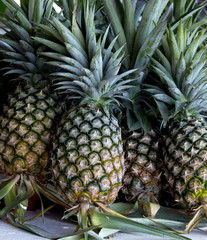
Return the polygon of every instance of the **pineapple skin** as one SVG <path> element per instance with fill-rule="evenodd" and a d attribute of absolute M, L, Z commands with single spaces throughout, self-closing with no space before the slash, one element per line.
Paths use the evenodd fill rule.
<path fill-rule="evenodd" d="M 207 122 L 203 119 L 188 118 L 180 121 L 171 121 L 166 128 L 166 132 L 164 136 L 163 147 L 164 164 L 165 164 L 164 170 L 164 174 L 166 178 L 170 190 L 169 191 L 176 203 L 176 205 L 190 211 L 195 209 L 206 202 L 207 198 L 207 126 Z"/>
<path fill-rule="evenodd" d="M 54 140 L 52 168 L 54 177 L 54 181 L 57 189 L 64 199 L 71 204 L 75 205 L 81 202 L 90 202 L 90 203 L 98 201 L 107 204 L 113 203 L 122 184 L 122 180 L 124 172 L 124 158 L 121 134 L 121 130 L 115 117 L 111 116 L 108 116 L 100 110 L 81 107 L 73 110 L 66 114 L 58 126 L 57 133 Z"/>
<path fill-rule="evenodd" d="M 125 140 L 124 148 L 125 152 L 125 165 L 126 171 L 123 178 L 123 184 L 122 191 L 127 201 L 135 201 L 140 198 L 144 197 L 145 198 L 155 197 L 157 199 L 159 198 L 162 187 L 161 170 L 162 165 L 159 156 L 159 141 L 158 134 L 153 130 L 145 134 L 138 130 L 131 132 L 127 133 L 124 138 Z"/>
<path fill-rule="evenodd" d="M 58 95 L 53 93 L 47 87 L 41 88 L 36 87 L 34 88 L 28 85 L 26 86 L 18 86 L 13 94 L 9 95 L 8 104 L 4 106 L 2 115 L 0 118 L 0 166 L 3 172 L 10 175 L 17 174 L 26 174 L 36 176 L 43 179 L 48 175 L 50 163 L 49 155 L 51 139 L 54 129 L 54 124 L 58 116 L 62 111 L 62 105 L 58 103 Z"/>

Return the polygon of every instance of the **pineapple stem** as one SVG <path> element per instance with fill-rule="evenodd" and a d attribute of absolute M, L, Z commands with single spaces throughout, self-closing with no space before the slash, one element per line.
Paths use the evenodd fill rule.
<path fill-rule="evenodd" d="M 202 205 L 191 220 L 186 226 L 185 231 L 187 231 L 189 234 L 197 224 L 206 216 L 207 216 L 207 205 Z"/>
<path fill-rule="evenodd" d="M 83 230 L 87 228 L 88 228 L 88 217 L 89 203 L 87 202 L 82 202 L 84 203 L 80 203 L 80 209 L 78 215 L 78 221 L 80 226 L 81 226 Z M 88 238 L 88 233 L 86 232 L 84 232 L 84 239 L 87 240 Z"/>
<path fill-rule="evenodd" d="M 97 206 L 105 212 L 112 215 L 120 217 L 127 219 L 128 219 L 128 218 L 121 214 L 116 212 L 116 211 L 113 210 L 108 208 L 103 204 L 100 202 L 95 202 L 96 205 L 99 205 Z"/>
<path fill-rule="evenodd" d="M 147 202 L 143 204 L 143 209 L 145 213 L 146 218 L 147 217 L 151 217 L 154 218 L 158 211 L 159 211 L 160 207 L 160 205 L 156 203 L 148 202 Z"/>

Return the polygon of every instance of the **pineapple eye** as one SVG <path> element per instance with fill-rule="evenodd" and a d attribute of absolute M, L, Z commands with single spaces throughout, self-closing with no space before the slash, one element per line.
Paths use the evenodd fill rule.
<path fill-rule="evenodd" d="M 103 137 L 102 140 L 103 146 L 106 148 L 111 148 L 113 144 L 113 143 L 111 139 L 112 138 L 107 137 Z"/>
<path fill-rule="evenodd" d="M 110 160 L 112 155 L 111 154 L 109 150 L 107 149 L 102 149 L 100 153 L 100 156 L 102 161 Z"/>
<path fill-rule="evenodd" d="M 76 138 L 77 138 L 77 137 L 80 133 L 79 129 L 76 127 L 74 127 L 70 129 L 69 134 L 71 137 Z"/>
<path fill-rule="evenodd" d="M 8 161 L 11 162 L 12 159 L 14 155 L 14 148 L 10 146 L 6 146 L 3 153 L 4 158 Z"/>
<path fill-rule="evenodd" d="M 81 194 L 80 193 L 83 189 L 83 185 L 82 181 L 78 178 L 73 178 L 70 182 L 71 189 L 77 194 Z"/>
<path fill-rule="evenodd" d="M 76 140 L 72 138 L 68 138 L 67 142 L 66 143 L 66 148 L 67 150 L 76 149 L 77 145 Z"/>
<path fill-rule="evenodd" d="M 25 106 L 25 102 L 21 100 L 22 101 L 17 101 L 14 106 L 16 107 L 16 111 L 17 110 Z"/>
<path fill-rule="evenodd" d="M 68 184 L 67 179 L 64 175 L 60 175 L 58 179 L 59 184 L 62 189 L 65 189 L 66 188 Z"/>
<path fill-rule="evenodd" d="M 101 160 L 100 155 L 96 152 L 91 152 L 88 157 L 90 164 L 90 165 L 94 165 L 101 162 Z"/>
<path fill-rule="evenodd" d="M 45 115 L 44 111 L 40 110 L 41 109 L 36 109 L 33 113 L 36 119 L 38 120 L 42 120 L 45 116 Z"/>
<path fill-rule="evenodd" d="M 23 124 L 19 124 L 19 125 L 16 130 L 17 133 L 21 136 L 25 135 L 28 131 L 28 127 L 29 128 L 27 125 Z"/>
<path fill-rule="evenodd" d="M 79 157 L 76 162 L 76 165 L 79 172 L 87 168 L 88 168 L 89 164 L 87 158 L 81 157 Z"/>
<path fill-rule="evenodd" d="M 88 113 L 84 114 L 84 120 L 89 122 L 93 120 L 95 116 L 94 115 L 92 112 L 86 112 Z"/>
<path fill-rule="evenodd" d="M 103 176 L 105 173 L 105 171 L 101 164 L 95 164 L 97 165 L 93 166 L 93 174 L 95 178 L 96 179 L 100 179 L 102 176 L 103 178 Z"/>
<path fill-rule="evenodd" d="M 107 174 L 108 172 L 108 174 L 112 172 L 114 168 L 113 163 L 111 161 L 107 161 L 105 162 L 104 163 L 104 168 L 106 172 Z"/>
<path fill-rule="evenodd" d="M 30 95 L 30 96 L 27 97 L 26 102 L 32 104 L 30 103 L 35 103 L 36 101 L 36 100 L 35 96 Z"/>
<path fill-rule="evenodd" d="M 49 116 L 49 118 L 54 118 L 56 115 L 55 111 L 51 108 L 48 108 L 46 112 L 47 116 Z"/>
<path fill-rule="evenodd" d="M 89 155 L 87 154 L 89 154 L 91 150 L 89 146 L 87 145 L 81 145 L 78 147 L 79 155 L 85 156 L 85 157 Z"/>
<path fill-rule="evenodd" d="M 85 134 L 81 133 L 77 138 L 77 141 L 79 145 L 86 144 L 89 142 L 89 138 L 87 134 Z"/>
<path fill-rule="evenodd" d="M 36 109 L 36 106 L 33 104 L 29 103 L 24 107 L 25 112 L 27 113 L 34 112 L 32 111 Z"/>
<path fill-rule="evenodd" d="M 118 178 L 116 170 L 114 170 L 110 175 L 109 177 L 111 181 L 112 184 L 114 185 L 119 181 Z"/>
<path fill-rule="evenodd" d="M 19 156 L 23 156 L 24 157 L 27 153 L 29 151 L 29 147 L 28 144 L 22 141 L 23 142 L 18 143 L 16 148 L 16 152 Z"/>
<path fill-rule="evenodd" d="M 26 171 L 26 166 L 24 160 L 21 158 L 16 158 L 13 163 L 14 169 L 15 167 L 16 172 L 21 173 Z"/>
<path fill-rule="evenodd" d="M 111 153 L 113 157 L 116 157 L 120 155 L 119 149 L 118 146 L 113 145 L 110 150 L 111 150 Z"/>
<path fill-rule="evenodd" d="M 102 118 L 103 123 L 107 125 L 111 124 L 110 123 L 110 119 L 108 117 L 104 115 Z"/>
<path fill-rule="evenodd" d="M 63 157 L 58 160 L 60 169 L 62 172 L 65 168 L 66 167 L 67 167 L 69 163 L 67 157 Z"/>
<path fill-rule="evenodd" d="M 92 128 L 91 124 L 87 122 L 83 122 L 82 125 L 81 123 L 79 127 L 81 132 L 88 133 Z"/>
<path fill-rule="evenodd" d="M 99 139 L 101 138 L 102 134 L 100 130 L 98 129 L 92 129 L 89 133 L 90 137 L 92 140 Z"/>
<path fill-rule="evenodd" d="M 90 143 L 91 150 L 94 151 L 98 152 L 103 148 L 102 144 L 100 140 L 91 140 Z"/>
<path fill-rule="evenodd" d="M 29 131 L 24 137 L 24 141 L 28 143 L 29 145 L 33 145 L 37 140 L 38 138 L 38 134 L 32 131 Z"/>
<path fill-rule="evenodd" d="M 79 155 L 77 150 L 71 150 L 69 151 L 68 151 L 67 155 L 68 161 L 72 163 L 76 161 L 76 159 Z"/>
<path fill-rule="evenodd" d="M 98 199 L 99 193 L 100 193 L 100 189 L 98 185 L 99 184 L 93 183 L 91 184 L 89 184 L 88 188 L 87 186 L 87 190 L 92 198 L 94 199 Z"/>
<path fill-rule="evenodd" d="M 119 170 L 118 171 L 123 168 L 123 167 L 120 157 L 116 157 L 113 162 L 114 164 L 115 169 Z"/>
<path fill-rule="evenodd" d="M 45 110 L 48 106 L 45 100 L 40 100 L 36 103 L 37 107 L 38 108 L 42 110 Z"/>
<path fill-rule="evenodd" d="M 122 145 L 121 142 L 122 144 L 122 139 L 121 134 L 113 133 L 111 137 L 114 143 L 115 144 L 120 145 L 118 144 Z"/>
<path fill-rule="evenodd" d="M 51 118 L 47 117 L 45 117 L 42 121 L 42 122 L 45 126 L 47 129 L 51 129 L 53 125 L 53 122 Z"/>
<path fill-rule="evenodd" d="M 30 152 L 26 155 L 25 159 L 26 165 L 29 167 L 34 166 L 32 165 L 38 164 L 38 159 L 39 161 L 38 155 L 34 152 Z"/>
<path fill-rule="evenodd" d="M 96 118 L 92 121 L 93 128 L 96 128 L 101 129 L 101 128 L 103 124 L 103 123 L 100 119 Z"/>
<path fill-rule="evenodd" d="M 103 126 L 102 129 L 102 134 L 106 136 L 110 136 L 111 135 L 111 131 L 109 127 L 107 126 Z"/>
<path fill-rule="evenodd" d="M 58 159 L 62 157 L 63 155 L 64 157 L 65 151 L 64 145 L 63 147 L 62 145 L 60 146 L 59 147 L 56 152 L 57 157 Z"/>
<path fill-rule="evenodd" d="M 84 185 L 90 183 L 93 179 L 93 175 L 91 171 L 89 170 L 83 170 L 80 175 L 81 178 L 84 184 Z"/>
<path fill-rule="evenodd" d="M 2 140 L 6 140 L 9 135 L 9 132 L 7 128 L 4 128 L 0 133 L 0 139 Z"/>
<path fill-rule="evenodd" d="M 70 179 L 77 175 L 77 169 L 75 165 L 71 164 L 67 166 L 66 171 L 66 175 L 68 179 Z"/>
<path fill-rule="evenodd" d="M 111 183 L 108 177 L 104 176 L 101 180 L 99 184 L 100 184 L 100 187 L 102 191 L 105 191 L 110 189 L 111 187 Z"/>
<path fill-rule="evenodd" d="M 39 141 L 36 141 L 36 142 L 33 147 L 34 148 L 32 148 L 34 152 L 38 153 L 40 156 L 45 152 L 46 148 L 46 144 L 41 141 L 37 140 Z"/>
<path fill-rule="evenodd" d="M 35 117 L 31 114 L 27 114 L 22 121 L 24 123 L 27 125 L 31 125 L 35 120 Z"/>
<path fill-rule="evenodd" d="M 32 130 L 33 130 L 38 133 L 41 134 L 41 133 L 44 129 L 44 126 L 41 121 L 38 120 L 36 121 L 32 124 Z"/>
<path fill-rule="evenodd" d="M 75 118 L 74 116 L 73 123 L 73 124 L 79 126 L 83 121 L 82 117 L 80 116 L 76 116 Z"/>
<path fill-rule="evenodd" d="M 72 203 L 73 203 L 77 202 L 78 198 L 77 194 L 71 189 L 70 189 L 68 190 L 67 190 L 65 194 L 66 196 L 66 201 L 68 201 L 68 200 Z M 61 195 L 62 194 L 63 194 L 61 190 L 59 191 Z"/>
<path fill-rule="evenodd" d="M 46 130 L 44 130 L 41 134 L 41 140 L 42 140 L 47 143 L 49 143 L 51 136 L 51 135 L 50 131 Z"/>

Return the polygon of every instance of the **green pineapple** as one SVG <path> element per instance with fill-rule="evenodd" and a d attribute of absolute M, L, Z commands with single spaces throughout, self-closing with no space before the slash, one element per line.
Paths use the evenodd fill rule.
<path fill-rule="evenodd" d="M 81 202 L 94 202 L 99 201 L 108 204 L 114 202 L 121 186 L 124 169 L 124 160 L 121 134 L 121 130 L 116 119 L 112 115 L 108 116 L 99 108 L 97 109 L 84 107 L 80 107 L 69 112 L 63 119 L 58 127 L 54 143 L 53 170 L 57 189 L 64 199 L 72 204 L 77 204 Z"/>
<path fill-rule="evenodd" d="M 149 0 L 145 7 L 145 3 L 140 3 L 137 9 L 138 1 L 124 0 L 119 8 L 114 7 L 113 1 L 103 0 L 105 9 L 112 23 L 113 32 L 120 34 L 116 45 L 124 44 L 124 50 L 126 54 L 126 58 L 121 68 L 121 73 L 134 67 L 138 70 L 133 74 L 138 80 L 132 84 L 135 86 L 126 93 L 131 102 L 126 102 L 126 106 L 125 121 L 123 125 L 125 134 L 123 134 L 126 163 L 126 171 L 123 180 L 123 184 L 122 191 L 127 201 L 138 201 L 140 205 L 146 205 L 150 202 L 157 203 L 162 185 L 161 178 L 160 163 L 158 155 L 159 145 L 159 135 L 155 130 L 152 122 L 157 120 L 151 116 L 152 111 L 147 107 L 152 105 L 146 93 L 142 91 L 142 84 L 146 78 L 149 66 L 150 58 L 154 53 L 159 44 L 166 27 L 166 22 L 161 22 L 160 18 L 165 8 L 169 1 Z M 146 211 L 146 215 L 153 215 L 156 213 L 151 212 L 150 207 L 143 206 Z M 142 20 L 138 19 L 141 15 Z"/>
<path fill-rule="evenodd" d="M 52 169 L 54 174 L 54 180 L 57 190 L 68 203 L 74 205 L 95 203 L 100 202 L 104 204 L 109 204 L 115 201 L 117 195 L 122 183 L 122 179 L 124 172 L 124 156 L 121 133 L 121 129 L 116 118 L 113 113 L 119 104 L 119 98 L 123 98 L 123 92 L 130 87 L 129 83 L 133 80 L 120 80 L 125 76 L 133 72 L 134 70 L 118 75 L 123 55 L 120 56 L 121 48 L 113 54 L 112 49 L 116 39 L 106 48 L 105 44 L 109 28 L 104 35 L 97 40 L 95 32 L 94 12 L 95 8 L 87 3 L 84 3 L 84 15 L 83 19 L 84 25 L 79 27 L 74 17 L 73 19 L 72 28 L 67 28 L 58 20 L 53 17 L 54 35 L 59 39 L 63 39 L 63 42 L 59 41 L 51 42 L 49 46 L 54 50 L 54 43 L 58 48 L 57 53 L 50 52 L 42 54 L 58 60 L 49 62 L 49 63 L 60 67 L 64 70 L 53 74 L 57 76 L 57 88 L 67 94 L 70 99 L 74 101 L 69 112 L 65 114 L 57 128 L 57 132 L 54 138 Z M 45 43 L 44 39 L 34 38 L 40 42 Z M 84 209 L 83 205 L 80 209 Z"/>
<path fill-rule="evenodd" d="M 44 183 L 48 178 L 50 163 L 50 158 L 49 153 L 50 149 L 51 137 L 54 130 L 54 124 L 58 115 L 63 111 L 57 95 L 51 88 L 51 79 L 47 77 L 50 72 L 49 68 L 45 64 L 45 59 L 38 56 L 39 52 L 44 50 L 42 46 L 34 42 L 31 36 L 38 35 L 35 31 L 37 24 L 41 23 L 45 23 L 46 19 L 50 17 L 53 1 L 47 1 L 41 0 L 37 1 L 31 0 L 27 2 L 21 1 L 21 6 L 17 5 L 15 1 L 11 0 L 7 1 L 1 0 L 8 7 L 8 13 L 1 18 L 2 21 L 10 30 L 0 37 L 0 48 L 3 55 L 3 60 L 7 65 L 4 70 L 8 76 L 12 76 L 12 80 L 18 83 L 15 91 L 9 95 L 8 102 L 3 108 L 3 113 L 0 118 L 0 167 L 5 174 L 12 176 L 12 181 L 8 180 L 5 184 L 7 184 L 7 191 L 0 196 L 1 198 L 5 197 L 5 202 L 7 202 L 7 195 L 13 196 L 12 191 L 16 191 L 16 198 L 12 200 L 16 202 L 19 198 L 25 199 L 29 191 L 31 195 L 34 191 L 33 187 L 28 182 L 32 181 L 34 185 L 35 179 L 39 179 Z M 20 184 L 16 184 L 20 178 Z M 27 189 L 26 193 L 24 185 Z M 13 183 L 13 179 L 16 179 Z"/>
<path fill-rule="evenodd" d="M 125 136 L 125 145 L 124 143 L 126 154 L 125 152 L 126 163 L 125 161 L 126 170 L 123 181 L 122 191 L 128 201 L 132 201 L 144 199 L 148 202 L 157 202 L 157 199 L 159 199 L 162 187 L 161 176 L 161 162 L 159 158 L 159 138 L 157 133 L 153 129 L 146 134 L 140 131 L 136 131 L 128 132 L 128 136 Z"/>
<path fill-rule="evenodd" d="M 61 109 L 59 104 L 57 103 L 58 99 L 55 95 L 50 93 L 48 88 L 40 89 L 40 88 L 27 85 L 26 87 L 19 87 L 15 90 L 14 94 L 9 96 L 8 104 L 4 106 L 3 113 L 1 117 L 0 142 L 0 165 L 3 172 L 10 175 L 19 174 L 30 174 L 44 179 L 48 173 L 49 161 L 49 144 L 51 140 L 52 129 L 54 124 L 54 121 Z"/>
<path fill-rule="evenodd" d="M 152 93 L 162 116 L 166 124 L 163 140 L 163 157 L 166 181 L 169 186 L 170 192 L 174 199 L 177 205 L 191 211 L 195 210 L 200 206 L 204 206 L 201 211 L 205 208 L 207 195 L 206 188 L 206 176 L 207 170 L 205 165 L 207 153 L 206 152 L 207 141 L 206 136 L 207 130 L 205 117 L 206 107 L 206 96 L 207 92 L 206 83 L 206 48 L 204 44 L 207 37 L 206 30 L 197 28 L 189 27 L 193 24 L 191 19 L 184 23 L 180 22 L 176 35 L 170 27 L 167 32 L 167 37 L 163 38 L 163 43 L 162 48 L 157 51 L 158 60 L 154 59 L 154 70 L 160 78 L 161 82 L 154 86 L 148 86 L 148 91 Z"/>

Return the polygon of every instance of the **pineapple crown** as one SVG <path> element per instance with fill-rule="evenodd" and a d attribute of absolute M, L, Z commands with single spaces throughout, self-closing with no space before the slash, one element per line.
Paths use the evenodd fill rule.
<path fill-rule="evenodd" d="M 125 90 L 131 87 L 130 84 L 134 79 L 123 80 L 124 77 L 135 71 L 136 70 L 131 70 L 120 75 L 118 75 L 123 58 L 123 54 L 121 54 L 123 47 L 119 48 L 116 52 L 112 52 L 114 45 L 117 40 L 117 36 L 106 48 L 106 41 L 109 30 L 109 25 L 103 36 L 97 37 L 94 17 L 95 15 L 95 8 L 93 4 L 89 4 L 89 1 L 85 1 L 83 9 L 83 23 L 80 27 L 76 20 L 76 9 L 74 9 L 71 27 L 67 27 L 57 18 L 53 17 L 51 23 L 54 28 L 46 28 L 42 24 L 41 26 L 52 38 L 52 40 L 35 37 L 35 40 L 48 46 L 57 52 L 52 52 L 42 53 L 41 55 L 49 57 L 56 60 L 47 62 L 51 65 L 59 67 L 59 71 L 52 73 L 53 76 L 56 76 L 56 88 L 64 93 L 68 93 L 69 99 L 77 99 L 81 105 L 87 105 L 91 107 L 104 109 L 107 113 L 110 106 L 120 104 L 119 98 L 123 98 L 123 94 Z"/>
<path fill-rule="evenodd" d="M 149 67 L 150 60 L 159 44 L 167 26 L 167 22 L 163 16 L 167 6 L 168 6 L 169 0 L 149 0 L 146 4 L 145 0 L 141 2 L 137 0 L 133 1 L 129 0 L 119 1 L 111 0 L 113 1 L 102 0 L 104 6 L 103 11 L 106 17 L 111 23 L 111 30 L 109 34 L 109 39 L 113 39 L 118 34 L 118 38 L 114 46 L 117 49 L 124 45 L 123 51 L 125 52 L 125 58 L 121 67 L 120 72 L 124 72 L 135 67 L 138 70 L 131 75 L 138 80 L 133 82 L 134 87 L 128 90 L 125 94 L 128 99 L 132 101 L 123 101 L 126 113 L 122 115 L 122 122 L 127 126 L 130 131 L 133 131 L 141 128 L 146 134 L 152 127 L 152 112 L 148 105 L 153 105 L 150 103 L 151 99 L 145 94 L 143 94 L 141 83 L 146 79 Z"/>
<path fill-rule="evenodd" d="M 5 74 L 14 77 L 14 80 L 18 80 L 26 82 L 32 84 L 46 84 L 47 81 L 45 80 L 50 70 L 45 64 L 45 59 L 41 57 L 38 57 L 38 52 L 43 51 L 43 47 L 33 41 L 32 36 L 38 35 L 35 30 L 38 24 L 42 23 L 46 23 L 46 19 L 50 17 L 53 7 L 53 0 L 30 0 L 26 1 L 22 0 L 20 2 L 20 6 L 13 0 L 1 0 L 6 5 L 7 9 L 6 13 L 1 15 L 1 20 L 5 26 L 6 33 L 0 36 L 0 50 L 3 55 L 3 61 L 8 65 L 3 69 L 5 72 Z"/>
<path fill-rule="evenodd" d="M 201 117 L 203 112 L 207 110 L 206 106 L 207 102 L 207 80 L 206 75 L 207 69 L 206 65 L 207 59 L 205 42 L 207 37 L 207 30 L 198 27 L 199 23 L 192 24 L 192 20 L 191 18 L 183 24 L 181 20 L 176 32 L 169 26 L 166 32 L 166 36 L 162 40 L 162 49 L 158 49 L 156 52 L 157 58 L 152 58 L 153 64 L 152 68 L 159 77 L 160 81 L 155 83 L 158 85 L 147 85 L 147 91 L 151 93 L 165 122 L 171 117 L 175 118 Z"/>
<path fill-rule="evenodd" d="M 117 49 L 124 45 L 123 49 L 126 57 L 122 65 L 121 71 L 123 72 L 133 68 L 137 69 L 136 73 L 135 73 L 138 79 L 138 84 L 143 81 L 144 77 L 146 77 L 147 68 L 150 62 L 150 58 L 159 44 L 162 36 L 164 32 L 167 25 L 167 22 L 163 20 L 162 16 L 165 9 L 169 1 L 170 0 L 149 0 L 146 4 L 146 0 L 141 2 L 137 0 L 131 1 L 132 0 L 114 1 L 102 0 L 104 6 L 104 10 L 108 19 L 111 23 L 112 27 L 110 38 L 114 38 L 114 36 L 118 35 L 118 38 L 115 47 Z"/>

